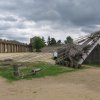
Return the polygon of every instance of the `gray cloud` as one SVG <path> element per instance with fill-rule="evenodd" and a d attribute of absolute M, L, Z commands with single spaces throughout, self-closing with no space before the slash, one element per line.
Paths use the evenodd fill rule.
<path fill-rule="evenodd" d="M 97 27 L 97 25 L 100 25 L 100 13 L 99 9 L 100 9 L 99 3 L 100 5 L 100 0 L 0 0 L 0 34 L 2 31 L 4 35 L 5 33 L 5 37 L 16 39 L 14 38 L 14 34 L 18 33 L 16 36 L 17 39 L 22 41 L 23 39 L 24 41 L 28 38 L 35 35 L 43 35 L 46 37 L 47 37 L 46 35 L 49 35 L 50 32 L 52 32 L 56 35 L 51 35 L 56 37 L 59 38 L 60 34 L 64 34 L 63 35 L 69 32 L 71 34 L 77 33 L 79 34 L 83 33 L 83 35 L 86 33 L 92 32 L 98 30 L 99 30 L 100 27 Z M 19 34 L 26 33 L 28 37 Z M 9 33 L 12 33 L 13 37 L 9 37 Z M 23 37 L 25 39 L 19 38 L 23 36 Z M 0 36 L 2 37 L 1 33 Z M 43 34 L 40 33 L 45 33 Z M 13 33 L 14 32 L 16 33 Z M 62 39 L 63 41 L 63 38 Z"/>

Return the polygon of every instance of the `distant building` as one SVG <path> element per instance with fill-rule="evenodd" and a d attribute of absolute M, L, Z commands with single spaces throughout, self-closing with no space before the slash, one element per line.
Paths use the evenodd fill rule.
<path fill-rule="evenodd" d="M 33 51 L 31 50 L 31 46 L 27 44 L 16 41 L 12 40 L 4 40 L 0 39 L 0 53 L 9 53 L 22 52 L 29 52 Z"/>

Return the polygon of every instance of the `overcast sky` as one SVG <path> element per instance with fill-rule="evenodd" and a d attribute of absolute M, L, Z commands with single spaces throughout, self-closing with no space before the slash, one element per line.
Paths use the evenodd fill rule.
<path fill-rule="evenodd" d="M 48 36 L 54 37 L 58 40 L 59 39 L 63 40 L 69 35 L 73 37 L 73 38 L 77 38 L 78 36 L 82 36 L 92 32 L 100 30 L 100 0 L 0 0 L 0 38 L 5 39 L 14 39 L 22 42 L 26 42 L 29 43 L 29 38 L 35 36 L 43 36 L 47 39 Z"/>

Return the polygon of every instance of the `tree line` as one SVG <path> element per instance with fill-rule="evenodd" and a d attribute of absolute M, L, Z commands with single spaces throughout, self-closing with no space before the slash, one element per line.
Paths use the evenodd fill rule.
<path fill-rule="evenodd" d="M 30 39 L 32 40 L 30 41 L 32 46 L 33 47 L 31 48 L 36 50 L 36 52 L 40 52 L 43 47 L 48 46 L 56 46 L 69 43 L 73 43 L 73 40 L 71 36 L 66 37 L 65 42 L 64 40 L 64 44 L 61 40 L 56 40 L 56 39 L 49 36 L 47 40 L 47 42 L 46 42 L 44 37 L 40 38 L 42 37 L 36 36 Z"/>

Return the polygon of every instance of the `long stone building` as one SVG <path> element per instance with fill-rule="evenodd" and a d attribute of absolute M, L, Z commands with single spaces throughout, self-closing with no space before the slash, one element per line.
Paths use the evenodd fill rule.
<path fill-rule="evenodd" d="M 9 53 L 22 52 L 30 52 L 31 50 L 31 49 L 30 45 L 18 42 L 19 41 L 7 40 L 0 39 L 0 53 Z"/>

